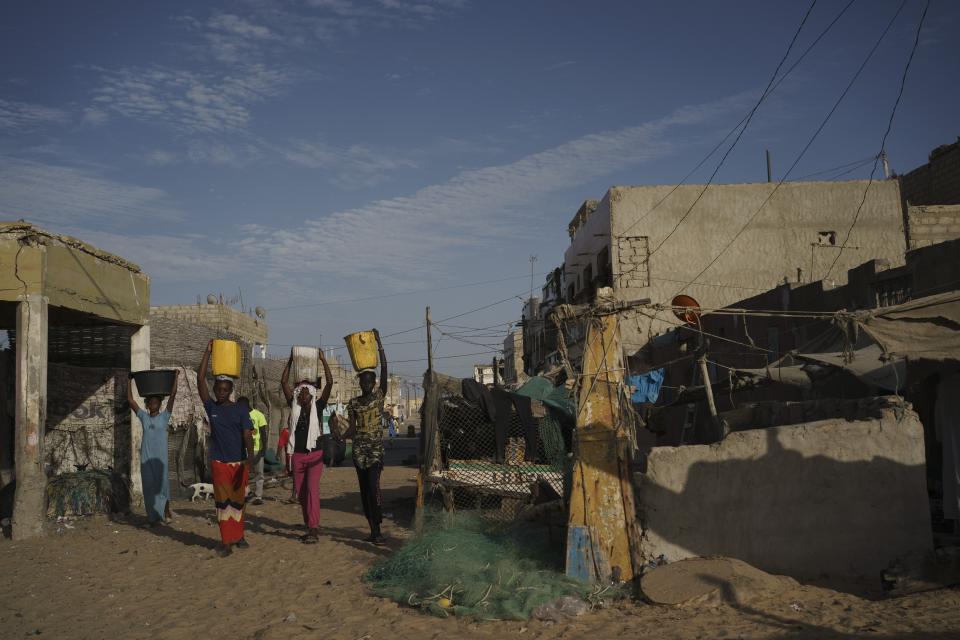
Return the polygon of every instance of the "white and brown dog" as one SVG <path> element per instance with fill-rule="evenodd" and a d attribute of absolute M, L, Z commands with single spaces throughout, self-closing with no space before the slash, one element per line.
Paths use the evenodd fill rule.
<path fill-rule="evenodd" d="M 209 483 L 195 483 L 188 486 L 193 490 L 193 494 L 191 498 L 191 502 L 195 502 L 198 498 L 206 500 L 213 497 L 214 493 L 213 485 Z"/>

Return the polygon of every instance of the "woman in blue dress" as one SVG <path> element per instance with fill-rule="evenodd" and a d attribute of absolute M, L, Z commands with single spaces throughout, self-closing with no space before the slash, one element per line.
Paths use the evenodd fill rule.
<path fill-rule="evenodd" d="M 140 457 L 142 489 L 148 522 L 151 527 L 170 520 L 171 514 L 169 503 L 168 458 L 168 434 L 167 430 L 174 404 L 180 370 L 176 370 L 172 392 L 167 401 L 165 410 L 161 411 L 163 397 L 159 395 L 148 396 L 145 402 L 146 410 L 142 409 L 133 397 L 132 382 L 128 385 L 128 402 L 141 423 L 143 432 Z"/>

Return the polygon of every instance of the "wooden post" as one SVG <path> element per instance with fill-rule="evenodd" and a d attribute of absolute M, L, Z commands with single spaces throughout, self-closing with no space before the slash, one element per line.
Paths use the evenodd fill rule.
<path fill-rule="evenodd" d="M 421 459 L 417 477 L 417 490 L 415 508 L 415 531 L 419 533 L 422 529 L 423 523 L 423 510 L 425 498 L 425 473 L 429 473 L 429 470 L 425 470 L 425 459 L 429 456 L 425 456 Z M 433 363 L 431 321 L 430 307 L 427 306 L 425 312 L 425 320 L 427 339 L 428 369 L 424 387 L 424 404 L 429 393 L 435 393 L 433 381 Z M 431 441 L 430 434 L 426 431 L 432 427 L 432 420 L 424 413 L 420 426 L 421 434 L 421 441 L 429 444 Z"/>
<path fill-rule="evenodd" d="M 711 381 L 705 352 L 698 357 L 698 362 L 703 383 L 708 406 L 712 421 L 718 440 L 722 440 L 724 435 L 721 422 L 718 415 L 713 394 Z"/>
<path fill-rule="evenodd" d="M 635 513 L 632 480 L 629 467 L 629 432 L 621 415 L 620 394 L 624 368 L 617 315 L 612 314 L 590 318 L 584 348 L 582 379 L 578 397 L 572 487 L 569 509 L 566 572 L 568 576 L 593 582 L 628 581 L 639 573 L 641 561 L 639 550 L 640 533 Z"/>
<path fill-rule="evenodd" d="M 432 376 L 433 368 L 433 359 L 431 323 L 430 307 L 426 306 L 426 318 L 425 322 L 426 326 L 427 342 L 428 370 Z"/>

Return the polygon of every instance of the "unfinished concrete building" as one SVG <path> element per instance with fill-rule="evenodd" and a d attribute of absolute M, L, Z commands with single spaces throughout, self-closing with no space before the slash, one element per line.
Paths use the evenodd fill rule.
<path fill-rule="evenodd" d="M 893 265 L 902 264 L 905 245 L 900 193 L 897 181 L 874 182 L 866 192 L 867 181 L 817 182 L 787 182 L 778 188 L 772 183 L 711 185 L 704 192 L 704 185 L 614 187 L 594 206 L 586 202 L 570 224 L 571 242 L 564 255 L 565 301 L 590 303 L 599 287 L 610 287 L 618 301 L 644 299 L 667 304 L 679 293 L 691 295 L 705 308 L 723 307 L 754 291 L 763 291 L 783 281 L 822 279 L 838 252 L 854 211 L 867 192 L 859 222 L 830 276 L 842 285 L 847 270 L 870 258 L 886 259 Z M 626 348 L 643 345 L 651 332 L 658 333 L 670 325 L 662 323 L 653 326 L 629 312 L 621 325 Z M 744 228 L 748 220 L 760 209 L 758 216 Z"/>
<path fill-rule="evenodd" d="M 129 371 L 150 368 L 149 307 L 149 278 L 134 264 L 70 237 L 54 234 L 24 222 L 0 222 L 0 328 L 7 331 L 10 347 L 0 353 L 0 394 L 0 486 L 16 480 L 12 525 L 14 538 L 22 539 L 41 535 L 47 510 L 47 484 L 67 474 L 94 468 L 112 477 L 118 487 L 126 488 L 130 495 L 113 495 L 118 502 L 140 502 L 139 463 L 139 432 L 130 429 L 131 416 L 126 404 L 126 386 Z"/>

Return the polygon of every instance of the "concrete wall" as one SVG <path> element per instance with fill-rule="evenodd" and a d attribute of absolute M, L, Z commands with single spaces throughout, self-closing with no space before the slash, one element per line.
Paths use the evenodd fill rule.
<path fill-rule="evenodd" d="M 933 205 L 907 206 L 907 215 L 909 235 L 909 249 L 916 249 L 946 241 L 960 238 L 960 204 L 953 205 Z"/>
<path fill-rule="evenodd" d="M 663 242 L 697 198 L 703 186 L 686 184 L 667 197 L 673 186 L 617 187 L 610 190 L 588 224 L 608 214 L 610 221 L 614 290 L 619 300 L 648 299 L 667 304 L 677 292 L 691 295 L 705 307 L 724 307 L 754 292 L 767 290 L 786 279 L 796 281 L 798 267 L 803 270 L 805 280 L 822 278 L 836 254 L 836 247 L 811 249 L 822 231 L 835 231 L 840 244 L 864 193 L 867 181 L 785 183 L 768 201 L 758 216 L 695 285 L 685 286 L 721 251 L 770 194 L 775 185 L 767 183 L 711 185 L 675 234 Z M 839 284 L 845 281 L 847 270 L 870 258 L 886 258 L 893 265 L 902 264 L 905 243 L 899 187 L 896 181 L 873 182 L 858 222 L 848 244 L 858 248 L 845 250 L 830 277 Z M 646 288 L 624 277 L 624 264 L 635 265 L 639 257 L 620 255 L 621 237 L 648 237 L 650 254 Z M 646 321 L 627 320 L 622 327 L 625 343 L 644 342 L 649 328 Z M 653 327 L 655 332 L 666 328 L 660 325 Z"/>
<path fill-rule="evenodd" d="M 960 141 L 951 144 L 939 146 L 930 153 L 929 162 L 900 177 L 899 179 L 905 202 L 915 205 L 960 204 Z"/>
<path fill-rule="evenodd" d="M 15 301 L 26 295 L 39 294 L 47 298 L 51 307 L 77 311 L 111 321 L 134 325 L 144 325 L 149 313 L 149 278 L 136 266 L 73 239 L 57 236 L 29 226 L 12 227 L 7 223 L 0 223 L 0 291 L 0 300 Z"/>
<path fill-rule="evenodd" d="M 649 559 L 663 554 L 670 562 L 688 557 L 717 554 L 739 558 L 767 571 L 803 578 L 818 576 L 875 576 L 893 559 L 913 550 L 928 550 L 933 546 L 926 486 L 923 428 L 916 414 L 909 409 L 900 421 L 891 409 L 884 409 L 880 418 L 852 421 L 836 418 L 816 422 L 732 433 L 720 444 L 653 448 L 648 456 L 646 472 L 635 476 L 643 535 L 642 552 Z"/>
<path fill-rule="evenodd" d="M 573 302 L 584 288 L 589 287 L 590 283 L 584 281 L 583 274 L 589 264 L 594 278 L 603 270 L 597 260 L 598 255 L 605 248 L 610 248 L 610 227 L 609 202 L 605 199 L 598 204 L 593 203 L 586 209 L 582 206 L 579 213 L 591 211 L 579 225 L 564 254 L 563 281 L 567 290 L 563 291 L 564 301 Z M 569 288 L 573 284 L 574 298 L 569 298 Z"/>

